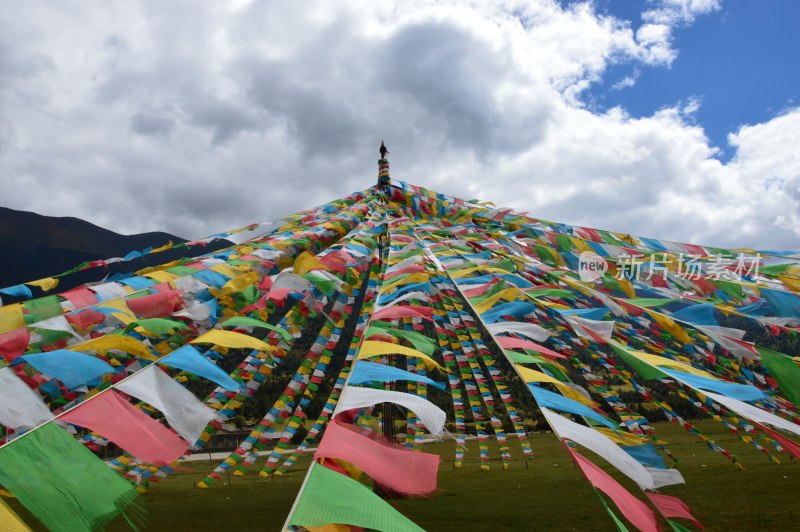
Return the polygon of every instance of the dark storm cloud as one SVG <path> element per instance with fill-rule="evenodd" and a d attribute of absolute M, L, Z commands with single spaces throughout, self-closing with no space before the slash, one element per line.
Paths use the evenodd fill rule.
<path fill-rule="evenodd" d="M 477 38 L 465 29 L 444 21 L 432 21 L 405 25 L 387 40 L 378 55 L 377 67 L 382 90 L 397 102 L 416 110 L 426 129 L 435 131 L 447 140 L 449 148 L 470 150 L 481 156 L 493 153 L 513 153 L 529 147 L 542 135 L 547 119 L 547 111 L 541 106 L 534 105 L 519 114 L 520 109 L 504 109 L 494 90 L 498 83 L 504 82 L 513 71 L 508 58 L 500 50 L 491 50 L 491 44 Z"/>
<path fill-rule="evenodd" d="M 4 92 L 10 89 L 10 85 L 16 80 L 28 80 L 55 70 L 56 66 L 52 58 L 48 55 L 33 51 L 27 51 L 22 49 L 0 36 L 0 92 Z"/>
<path fill-rule="evenodd" d="M 138 134 L 148 136 L 155 136 L 160 135 L 165 137 L 169 136 L 175 126 L 175 121 L 173 117 L 166 115 L 160 114 L 139 112 L 130 117 L 130 130 Z"/>
<path fill-rule="evenodd" d="M 253 131 L 257 129 L 258 122 L 252 110 L 220 99 L 212 94 L 207 94 L 188 100 L 182 109 L 190 118 L 191 122 L 197 125 L 208 128 L 213 132 L 212 143 L 218 145 L 230 140 L 244 131 Z"/>
<path fill-rule="evenodd" d="M 337 66 L 332 64 L 327 70 L 305 72 L 306 68 L 297 68 L 289 62 L 254 62 L 244 67 L 252 74 L 247 89 L 247 96 L 253 104 L 266 113 L 271 124 L 284 126 L 304 157 L 324 156 L 328 158 L 339 158 L 353 146 L 362 130 L 361 118 L 353 108 L 356 102 L 351 99 L 352 93 L 335 88 L 330 84 L 329 69 Z"/>

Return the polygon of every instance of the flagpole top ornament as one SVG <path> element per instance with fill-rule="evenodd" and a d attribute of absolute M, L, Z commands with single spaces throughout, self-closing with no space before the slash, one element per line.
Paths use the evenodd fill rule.
<path fill-rule="evenodd" d="M 386 185 L 390 185 L 390 169 L 389 162 L 386 156 L 389 152 L 382 140 L 379 150 L 380 156 L 381 157 L 378 162 L 378 186 Z"/>

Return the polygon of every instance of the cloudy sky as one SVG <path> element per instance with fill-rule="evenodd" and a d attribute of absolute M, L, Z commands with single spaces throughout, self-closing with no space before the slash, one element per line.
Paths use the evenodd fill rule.
<path fill-rule="evenodd" d="M 798 68 L 800 2 L 752 2 L 747 0 L 445 1 L 307 1 L 302 2 L 80 1 L 25 2 L 0 0 L 0 205 L 58 216 L 76 216 L 122 233 L 165 230 L 190 239 L 291 213 L 372 185 L 376 179 L 377 148 L 382 137 L 391 151 L 392 177 L 461 197 L 487 199 L 543 218 L 673 240 L 768 249 L 800 249 L 800 75 Z"/>

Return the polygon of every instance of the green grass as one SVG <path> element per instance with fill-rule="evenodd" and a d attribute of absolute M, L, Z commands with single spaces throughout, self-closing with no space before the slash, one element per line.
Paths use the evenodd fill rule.
<path fill-rule="evenodd" d="M 496 447 L 492 445 L 492 467 L 489 472 L 480 470 L 477 441 L 471 439 L 466 461 L 460 469 L 453 469 L 454 442 L 426 445 L 425 452 L 438 452 L 443 458 L 439 479 L 440 490 L 429 499 L 392 500 L 391 504 L 423 528 L 430 530 L 616 530 L 591 487 L 574 466 L 563 448 L 551 433 L 531 434 L 536 459 L 526 467 L 515 439 L 510 440 L 516 460 L 504 471 Z M 741 472 L 720 454 L 712 452 L 701 442 L 675 425 L 657 424 L 657 431 L 680 462 L 678 466 L 688 484 L 664 488 L 661 492 L 680 497 L 691 506 L 694 514 L 710 530 L 800 530 L 800 515 L 797 504 L 800 493 L 800 463 L 789 461 L 786 454 L 777 455 L 783 463 L 776 465 L 713 421 L 703 421 L 698 424 L 702 431 L 739 457 L 746 469 Z M 139 501 L 148 512 L 148 528 L 160 530 L 280 530 L 303 479 L 310 459 L 306 458 L 297 463 L 292 471 L 280 477 L 263 478 L 254 473 L 241 477 L 234 476 L 205 490 L 193 487 L 213 466 L 206 462 L 191 462 L 179 467 L 179 471 L 152 487 Z M 610 468 L 605 468 L 637 496 L 642 494 L 636 486 Z M 36 521 L 13 500 L 12 505 L 30 525 Z M 116 519 L 110 530 L 128 530 L 122 519 Z M 581 449 L 597 463 L 603 465 L 603 460 Z"/>

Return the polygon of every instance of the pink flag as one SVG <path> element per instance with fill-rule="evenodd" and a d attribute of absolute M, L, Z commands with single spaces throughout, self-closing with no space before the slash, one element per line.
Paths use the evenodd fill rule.
<path fill-rule="evenodd" d="M 64 414 L 58 420 L 90 429 L 100 434 L 140 460 L 155 465 L 162 465 L 170 463 L 182 456 L 188 448 L 189 444 L 174 432 L 132 405 L 111 388 L 101 393 Z"/>
<path fill-rule="evenodd" d="M 72 303 L 75 309 L 81 309 L 98 303 L 99 302 L 95 294 L 87 288 L 83 286 L 81 286 L 62 293 L 60 295 L 65 298 L 71 303 Z"/>
<path fill-rule="evenodd" d="M 417 452 L 389 442 L 381 441 L 381 437 L 368 429 L 357 432 L 338 421 L 331 421 L 326 429 L 325 434 L 316 451 L 315 458 L 337 458 L 351 463 L 366 473 L 378 484 L 400 494 L 426 496 L 435 491 L 440 457 L 434 454 Z"/>
<path fill-rule="evenodd" d="M 600 490 L 611 498 L 626 518 L 635 526 L 643 532 L 658 532 L 659 528 L 654 514 L 646 504 L 631 494 L 620 484 L 596 465 L 572 449 L 568 449 L 578 465 L 594 487 Z"/>
<path fill-rule="evenodd" d="M 323 256 L 320 260 L 326 267 L 343 275 L 346 273 L 347 265 L 355 262 L 354 257 L 341 250 L 335 250 Z"/>
<path fill-rule="evenodd" d="M 276 288 L 278 289 L 273 289 L 268 293 L 267 298 L 269 300 L 275 302 L 278 306 L 283 307 L 284 303 L 291 293 L 295 293 L 298 291 L 291 288 Z"/>
<path fill-rule="evenodd" d="M 701 529 L 705 529 L 705 527 L 691 515 L 689 507 L 679 498 L 671 496 L 646 492 L 646 495 L 665 517 L 670 518 L 684 518 L 690 520 Z"/>
<path fill-rule="evenodd" d="M 404 307 L 392 306 L 394 307 L 385 308 L 373 314 L 373 319 L 375 320 L 396 319 L 410 317 L 419 317 L 432 321 L 433 309 L 428 307 L 416 306 L 402 306 Z"/>
<path fill-rule="evenodd" d="M 384 280 L 387 281 L 396 277 L 400 275 L 408 273 L 408 274 L 413 273 L 424 272 L 426 268 L 422 265 L 412 265 L 400 269 L 389 272 L 384 276 Z"/>
<path fill-rule="evenodd" d="M 168 316 L 174 311 L 179 300 L 179 295 L 184 292 L 177 290 L 172 290 L 168 291 L 160 292 L 150 295 L 126 300 L 127 307 L 139 317 L 150 318 L 158 318 Z"/>
<path fill-rule="evenodd" d="M 271 290 L 273 285 L 273 281 L 271 277 L 265 275 L 259 282 L 257 285 L 258 289 L 263 291 L 267 291 Z"/>
<path fill-rule="evenodd" d="M 491 287 L 495 286 L 500 281 L 496 278 L 490 282 L 483 285 L 478 286 L 475 288 L 469 289 L 462 292 L 465 297 L 470 298 L 478 296 L 483 294 L 488 291 Z"/>
<path fill-rule="evenodd" d="M 516 338 L 504 336 L 496 336 L 497 341 L 503 348 L 512 349 L 518 348 L 535 350 L 543 355 L 553 358 L 566 358 L 565 356 L 533 342 Z"/>
<path fill-rule="evenodd" d="M 91 308 L 84 308 L 86 309 L 76 312 L 71 312 L 65 316 L 67 320 L 74 328 L 80 332 L 87 331 L 92 326 L 104 323 L 106 316 L 103 314 Z"/>
<path fill-rule="evenodd" d="M 800 458 L 800 446 L 792 440 L 762 424 L 755 422 L 759 429 L 769 434 L 771 437 L 779 442 L 786 452 L 797 458 Z"/>
<path fill-rule="evenodd" d="M 21 327 L 16 329 L 0 334 L 0 357 L 5 358 L 9 363 L 26 351 L 30 338 L 30 331 L 25 327 Z"/>

